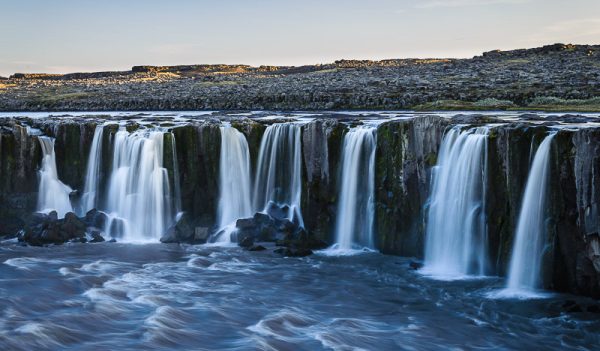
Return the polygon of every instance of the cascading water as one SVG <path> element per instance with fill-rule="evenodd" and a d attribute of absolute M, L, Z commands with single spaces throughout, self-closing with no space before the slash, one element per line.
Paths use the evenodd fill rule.
<path fill-rule="evenodd" d="M 111 175 L 108 184 L 108 194 L 106 204 L 106 212 L 109 217 L 106 232 L 112 237 L 120 237 L 125 241 L 141 242 L 146 241 L 157 241 L 174 221 L 173 201 L 170 189 L 167 170 L 163 166 L 163 148 L 164 132 L 160 131 L 139 130 L 130 134 L 122 127 L 114 136 L 114 150 Z"/>
<path fill-rule="evenodd" d="M 345 135 L 343 145 L 342 168 L 342 180 L 339 192 L 339 200 L 336 219 L 336 243 L 333 248 L 340 250 L 346 250 L 368 248 L 374 248 L 373 231 L 374 207 L 375 155 L 376 145 L 376 127 L 361 126 L 352 129 Z"/>
<path fill-rule="evenodd" d="M 218 217 L 217 221 L 219 230 L 219 234 L 215 239 L 219 242 L 231 242 L 231 235 L 235 228 L 235 221 L 240 218 L 248 217 L 252 215 L 251 191 L 250 168 L 250 155 L 247 141 L 243 133 L 228 125 L 221 127 L 220 182 L 220 194 L 218 208 Z"/>
<path fill-rule="evenodd" d="M 293 123 L 271 124 L 266 130 L 262 138 L 259 152 L 254 189 L 254 207 L 256 211 L 266 211 L 272 202 L 280 206 L 288 205 L 287 218 L 302 227 L 304 226 L 301 210 L 301 169 L 302 165 L 301 154 L 301 126 Z"/>
<path fill-rule="evenodd" d="M 482 275 L 486 274 L 487 253 L 484 200 L 487 157 L 487 141 L 488 127 L 479 127 L 463 131 L 458 127 L 454 127 L 444 136 L 440 149 L 438 163 L 434 169 L 427 223 L 424 272 L 437 276 L 448 277 L 458 277 L 470 274 Z"/>
<path fill-rule="evenodd" d="M 103 125 L 96 126 L 89 155 L 86 176 L 86 180 L 81 201 L 81 208 L 80 215 L 82 215 L 98 206 L 98 201 L 97 192 L 100 176 L 102 157 L 102 146 L 103 132 L 104 128 Z"/>
<path fill-rule="evenodd" d="M 535 155 L 529 174 L 521 207 L 509 269 L 507 289 L 507 293 L 513 292 L 518 294 L 519 291 L 531 291 L 540 287 L 540 280 L 541 262 L 544 246 L 546 240 L 545 215 L 549 176 L 550 154 L 554 132 L 545 138 L 540 145 Z"/>
<path fill-rule="evenodd" d="M 73 189 L 60 181 L 58 177 L 54 147 L 54 139 L 46 136 L 40 136 L 38 139 L 40 143 L 43 155 L 41 168 L 39 172 L 40 176 L 40 181 L 38 197 L 38 212 L 48 213 L 52 211 L 56 211 L 59 218 L 63 218 L 66 213 L 74 211 L 69 197 Z"/>

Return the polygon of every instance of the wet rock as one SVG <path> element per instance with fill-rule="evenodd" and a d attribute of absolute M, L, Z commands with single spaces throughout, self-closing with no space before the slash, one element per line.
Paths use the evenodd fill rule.
<path fill-rule="evenodd" d="M 313 251 L 309 249 L 303 248 L 289 248 L 287 247 L 283 248 L 274 249 L 274 253 L 280 254 L 284 257 L 305 257 L 313 254 Z"/>
<path fill-rule="evenodd" d="M 280 222 L 267 214 L 263 213 L 257 213 L 251 218 L 247 218 L 236 220 L 237 240 L 241 243 L 246 238 L 250 237 L 257 241 L 271 242 L 276 240 L 277 232 Z"/>
<path fill-rule="evenodd" d="M 389 121 L 381 124 L 377 130 L 376 167 L 375 178 L 375 209 L 376 213 L 375 224 L 378 234 L 376 240 L 376 245 L 383 253 L 417 257 L 423 255 L 424 247 L 426 206 L 431 184 L 431 172 L 437 161 L 437 155 L 443 135 L 449 123 L 447 119 L 429 115 L 408 120 Z"/>
<path fill-rule="evenodd" d="M 244 237 L 241 241 L 238 241 L 238 245 L 241 247 L 246 248 L 250 248 L 254 246 L 254 238 L 250 236 L 246 236 L 248 237 Z"/>
<path fill-rule="evenodd" d="M 103 236 L 103 233 L 101 229 L 93 227 L 88 227 L 87 230 L 88 233 L 91 238 L 92 239 L 88 242 L 95 243 L 104 242 L 105 240 Z"/>
<path fill-rule="evenodd" d="M 279 246 L 284 246 L 296 249 L 318 249 L 326 247 L 327 244 L 315 236 L 307 233 L 305 229 L 300 227 L 286 218 L 288 211 L 288 206 L 282 206 L 280 207 L 271 203 L 265 213 L 256 213 L 253 217 L 236 220 L 236 234 L 238 244 L 243 247 L 251 247 L 256 242 L 274 242 Z"/>
<path fill-rule="evenodd" d="M 562 307 L 566 312 L 571 313 L 576 313 L 583 312 L 583 310 L 581 307 L 576 301 L 572 300 L 567 300 L 562 306 Z"/>
<path fill-rule="evenodd" d="M 250 247 L 246 250 L 251 251 L 263 251 L 267 249 L 264 246 L 260 245 L 254 245 Z"/>
<path fill-rule="evenodd" d="M 92 209 L 85 214 L 84 220 L 87 225 L 87 226 L 92 227 L 101 228 L 105 228 L 108 221 L 108 218 L 106 214 L 96 209 Z"/>
<path fill-rule="evenodd" d="M 409 262 L 409 267 L 414 270 L 418 270 L 422 268 L 424 266 L 422 262 L 412 261 Z"/>
<path fill-rule="evenodd" d="M 458 114 L 452 117 L 452 122 L 458 124 L 482 124 L 498 122 L 499 121 L 497 117 L 479 114 Z"/>
<path fill-rule="evenodd" d="M 586 308 L 586 311 L 591 313 L 600 314 L 600 305 L 591 305 Z"/>
<path fill-rule="evenodd" d="M 545 118 L 537 114 L 529 113 L 524 113 L 526 114 L 521 114 L 519 117 L 519 119 L 524 120 L 529 120 L 534 121 L 545 120 Z"/>
<path fill-rule="evenodd" d="M 201 235 L 197 235 L 196 230 L 193 226 L 192 222 L 187 214 L 183 213 L 175 224 L 168 228 L 166 232 L 159 240 L 163 243 L 179 243 L 200 244 L 206 242 L 206 237 L 203 237 L 202 232 L 197 233 Z"/>
<path fill-rule="evenodd" d="M 19 235 L 18 240 L 34 246 L 40 246 L 50 244 L 62 244 L 68 242 L 86 242 L 86 225 L 83 219 L 79 218 L 72 212 L 67 213 L 63 219 L 58 219 L 57 212 L 53 211 L 48 214 L 36 213 L 31 215 L 24 229 Z"/>
<path fill-rule="evenodd" d="M 567 114 L 563 114 L 565 115 L 552 115 L 548 116 L 545 118 L 539 118 L 542 120 L 558 122 L 567 123 L 581 123 L 594 122 L 598 122 L 598 118 L 589 116 L 579 115 Z"/>
<path fill-rule="evenodd" d="M 269 202 L 269 203 L 266 210 L 266 214 L 260 214 L 264 216 L 269 216 L 273 219 L 280 221 L 287 220 L 287 215 L 289 211 L 289 207 L 290 206 L 286 205 L 279 206 L 273 202 Z"/>

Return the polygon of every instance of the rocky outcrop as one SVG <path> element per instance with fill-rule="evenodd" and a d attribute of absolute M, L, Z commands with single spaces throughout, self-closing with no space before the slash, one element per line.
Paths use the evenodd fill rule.
<path fill-rule="evenodd" d="M 494 51 L 469 59 L 403 59 L 378 61 L 360 60 L 340 60 L 330 64 L 295 67 L 228 65 L 136 66 L 130 71 L 120 72 L 77 73 L 64 75 L 16 74 L 3 82 L 5 88 L 0 90 L 0 111 L 76 111 L 207 110 L 264 110 L 400 109 L 518 109 L 525 106 L 546 110 L 563 106 L 561 110 L 600 110 L 600 70 L 599 65 L 600 45 L 568 45 L 559 44 L 527 50 Z"/>
<path fill-rule="evenodd" d="M 163 243 L 175 243 L 198 244 L 206 243 L 208 238 L 209 231 L 209 227 L 196 227 L 195 222 L 188 213 L 182 213 L 177 219 L 175 224 L 166 230 L 168 231 L 159 240 Z"/>
<path fill-rule="evenodd" d="M 55 211 L 50 212 L 49 214 L 35 213 L 30 216 L 24 228 L 18 235 L 18 240 L 34 246 L 40 246 L 52 244 L 58 245 L 70 242 L 76 242 L 81 243 L 92 242 L 92 243 L 105 241 L 101 228 L 106 220 L 106 216 L 94 210 L 89 212 L 85 217 L 79 218 L 72 212 L 67 213 L 63 219 L 59 219 Z"/>
<path fill-rule="evenodd" d="M 234 235 L 238 245 L 252 251 L 260 251 L 255 243 L 260 242 L 273 242 L 284 248 L 275 250 L 275 252 L 284 256 L 295 257 L 307 256 L 311 254 L 313 249 L 322 249 L 328 246 L 327 243 L 317 238 L 315 235 L 308 232 L 297 224 L 292 222 L 285 217 L 288 211 L 287 206 L 280 207 L 272 202 L 265 213 L 257 213 L 252 217 L 248 218 L 238 219 L 236 223 L 236 230 Z"/>

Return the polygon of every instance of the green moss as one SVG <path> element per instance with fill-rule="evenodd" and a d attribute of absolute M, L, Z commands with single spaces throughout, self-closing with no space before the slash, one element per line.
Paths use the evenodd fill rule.
<path fill-rule="evenodd" d="M 133 133 L 134 132 L 140 128 L 140 125 L 138 123 L 134 122 L 128 122 L 125 127 L 126 129 L 129 133 Z"/>
<path fill-rule="evenodd" d="M 425 162 L 427 166 L 432 167 L 436 165 L 437 163 L 437 153 L 430 153 L 425 156 Z"/>

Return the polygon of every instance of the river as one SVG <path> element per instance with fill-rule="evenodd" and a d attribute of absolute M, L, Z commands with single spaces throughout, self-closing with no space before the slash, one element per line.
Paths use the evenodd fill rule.
<path fill-rule="evenodd" d="M 0 350 L 101 350 L 132 349 L 239 350 L 371 350 L 526 349 L 594 350 L 600 341 L 600 320 L 597 315 L 586 311 L 586 307 L 595 306 L 593 300 L 566 295 L 550 294 L 527 300 L 493 298 L 494 294 L 505 286 L 505 279 L 494 277 L 448 281 L 432 279 L 410 268 L 410 259 L 371 252 L 348 256 L 331 256 L 321 253 L 305 258 L 282 258 L 271 251 L 249 252 L 233 246 L 158 244 L 137 245 L 120 243 L 72 244 L 50 247 L 25 247 L 6 240 L 0 247 Z M 563 305 L 571 299 L 585 310 L 580 313 L 567 313 Z"/>

